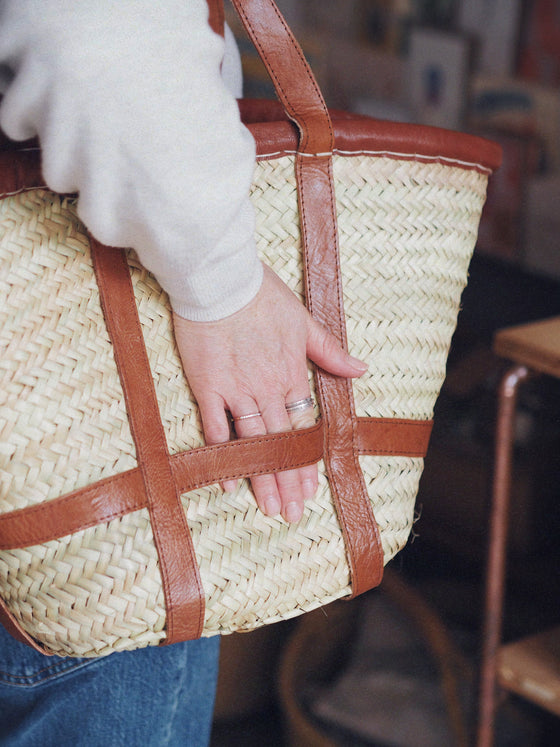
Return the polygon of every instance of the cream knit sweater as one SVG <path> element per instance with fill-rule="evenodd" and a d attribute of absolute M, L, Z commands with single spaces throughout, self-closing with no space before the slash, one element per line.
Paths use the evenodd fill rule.
<path fill-rule="evenodd" d="M 5 94 L 0 110 L 0 125 L 9 137 L 20 140 L 39 135 L 43 154 L 43 173 L 49 187 L 58 192 L 79 192 L 78 210 L 81 218 L 96 238 L 108 245 L 134 247 L 144 265 L 153 272 L 168 293 L 177 314 L 199 321 L 221 319 L 247 304 L 259 290 L 263 274 L 254 243 L 254 217 L 248 195 L 254 164 L 254 142 L 240 120 L 234 96 L 240 94 L 240 67 L 230 33 L 225 42 L 208 28 L 206 0 L 0 0 L 0 52 Z"/>

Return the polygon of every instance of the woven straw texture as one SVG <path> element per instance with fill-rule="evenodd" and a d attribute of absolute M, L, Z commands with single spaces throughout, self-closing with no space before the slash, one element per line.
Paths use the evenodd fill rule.
<path fill-rule="evenodd" d="M 135 451 L 91 266 L 88 242 L 72 201 L 39 189 L 8 197 L 0 203 L 0 409 L 0 512 L 31 506 L 136 466 Z M 369 361 L 369 373 L 354 383 L 357 415 L 422 419 L 432 418 L 434 404 L 445 374 L 445 364 L 485 196 L 487 176 L 472 168 L 365 156 L 334 157 L 344 292 L 350 352 Z M 11 611 L 29 633 L 59 655 L 93 656 L 158 643 L 165 635 L 165 611 L 157 558 L 147 509 L 44 545 L 0 552 L 0 591 Z M 294 526 L 258 513 L 247 481 L 233 495 L 224 494 L 214 485 L 182 496 L 200 568 L 206 599 L 205 635 L 224 633 L 285 619 L 350 593 L 344 545 L 322 465 L 318 496 L 307 503 L 303 520 Z M 129 257 L 137 302 L 170 453 L 203 445 L 201 425 L 174 347 L 167 297 L 130 252 Z M 259 246 L 263 257 L 301 297 L 302 266 L 293 157 L 258 162 L 253 189 Z M 413 522 L 414 503 L 423 464 L 421 458 L 360 457 L 387 561 L 405 544 Z"/>

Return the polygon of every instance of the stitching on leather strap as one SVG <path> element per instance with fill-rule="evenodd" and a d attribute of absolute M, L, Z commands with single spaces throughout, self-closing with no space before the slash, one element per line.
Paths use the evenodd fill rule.
<path fill-rule="evenodd" d="M 145 486 L 154 539 L 159 557 L 167 614 L 165 643 L 199 637 L 202 630 L 204 603 L 203 591 L 190 533 L 179 496 L 174 483 L 156 396 L 135 302 L 131 279 L 124 251 L 102 246 L 95 239 L 90 238 L 92 256 L 97 278 L 102 306 L 125 398 L 130 425 Z"/>
<path fill-rule="evenodd" d="M 258 36 L 250 19 L 241 5 L 234 2 L 236 8 L 245 27 L 250 33 L 252 41 L 265 65 L 274 85 L 291 117 L 295 118 L 296 114 L 293 107 L 277 74 L 273 64 L 270 60 L 266 50 L 262 47 Z M 303 140 L 302 147 L 306 148 L 309 135 L 309 129 L 303 112 L 298 112 L 298 124 L 301 128 L 301 132 Z"/>
<path fill-rule="evenodd" d="M 254 8 L 251 0 L 231 0 L 239 16 L 267 70 L 282 104 L 288 115 L 300 128 L 300 151 L 307 151 L 311 137 L 325 130 L 329 133 L 328 151 L 331 152 L 334 142 L 334 134 L 327 108 L 320 90 L 302 51 L 291 31 L 274 3 L 267 0 L 263 0 Z M 269 53 L 273 38 L 280 33 L 283 42 L 282 59 L 279 54 Z M 268 23 L 266 45 L 261 44 L 261 39 L 265 37 L 265 32 L 255 26 L 252 19 L 263 20 Z M 313 108 L 321 118 L 321 127 L 314 127 L 308 118 Z M 290 62 L 289 75 L 284 71 L 283 60 Z M 287 92 L 286 83 L 291 91 L 297 91 L 297 98 Z M 301 106 L 301 100 L 310 102 L 312 107 Z M 305 91 L 304 79 L 311 87 Z"/>

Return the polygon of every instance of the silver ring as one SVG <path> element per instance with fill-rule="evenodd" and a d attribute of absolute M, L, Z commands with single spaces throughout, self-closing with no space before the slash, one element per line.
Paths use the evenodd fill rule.
<path fill-rule="evenodd" d="M 233 417 L 232 419 L 234 423 L 240 421 L 249 419 L 257 417 L 262 417 L 261 411 L 257 411 L 257 412 L 249 414 L 243 415 L 237 417 Z"/>
<path fill-rule="evenodd" d="M 314 405 L 312 397 L 308 397 L 288 404 L 286 404 L 285 408 L 288 413 L 292 413 L 310 408 L 313 408 Z"/>

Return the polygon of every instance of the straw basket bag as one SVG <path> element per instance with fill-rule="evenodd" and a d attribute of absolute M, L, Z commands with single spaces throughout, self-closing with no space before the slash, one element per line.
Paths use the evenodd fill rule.
<path fill-rule="evenodd" d="M 0 607 L 3 623 L 16 637 L 47 652 L 71 656 L 101 656 L 111 652 L 248 629 L 281 620 L 378 585 L 384 564 L 407 542 L 436 398 L 444 378 L 446 359 L 490 173 L 499 163 L 499 149 L 487 141 L 441 130 L 384 123 L 348 115 L 329 115 L 305 60 L 271 0 L 234 0 L 235 6 L 271 74 L 282 103 L 241 101 L 241 111 L 257 143 L 258 155 L 252 191 L 261 256 L 353 354 L 369 360 L 369 373 L 352 382 L 309 369 L 318 407 L 315 427 L 205 447 L 199 416 L 175 350 L 168 299 L 131 252 L 103 247 L 90 237 L 77 219 L 73 199 L 52 193 L 42 185 L 37 151 L 1 153 L 0 336 Z M 320 488 L 296 526 L 258 512 L 247 478 L 235 494 L 223 494 L 220 481 L 288 469 L 319 462 Z M 211 23 L 219 26 L 221 7 L 211 4 Z"/>

